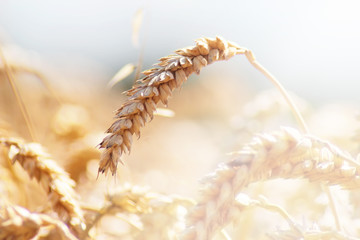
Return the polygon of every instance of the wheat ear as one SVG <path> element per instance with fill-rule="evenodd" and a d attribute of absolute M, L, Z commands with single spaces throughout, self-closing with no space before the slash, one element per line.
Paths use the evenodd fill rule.
<path fill-rule="evenodd" d="M 10 206 L 2 208 L 0 212 L 0 239 L 16 240 L 41 239 L 51 239 L 74 240 L 78 239 L 72 234 L 64 223 L 49 216 L 44 214 L 32 213 L 26 209 L 19 206 Z M 41 232 L 42 229 L 47 231 Z M 39 234 L 42 237 L 38 238 Z"/>
<path fill-rule="evenodd" d="M 75 183 L 61 167 L 57 165 L 55 161 L 49 159 L 48 155 L 44 152 L 39 144 L 33 143 L 23 144 L 19 139 L 0 138 L 0 143 L 9 148 L 8 155 L 9 159 L 14 163 L 17 162 L 21 165 L 31 178 L 35 178 L 44 189 L 47 194 L 52 207 L 62 220 L 66 222 L 77 235 L 81 234 L 84 228 L 84 223 L 83 214 L 79 204 L 76 199 L 77 197 L 74 190 Z"/>
<path fill-rule="evenodd" d="M 221 164 L 214 173 L 209 175 L 202 180 L 204 186 L 201 192 L 201 198 L 196 207 L 188 214 L 188 227 L 182 236 L 182 239 L 193 239 L 202 240 L 209 239 L 220 229 L 233 219 L 235 211 L 235 195 L 242 189 L 254 182 L 276 178 L 306 178 L 311 181 L 322 182 L 328 185 L 336 184 L 341 186 L 346 189 L 360 188 L 360 176 L 358 168 L 349 154 L 343 152 L 331 143 L 322 140 L 309 135 L 302 135 L 297 130 L 289 128 L 283 128 L 281 131 L 269 134 L 262 134 L 257 136 L 239 152 L 239 157 L 227 163 Z"/>
<path fill-rule="evenodd" d="M 226 60 L 237 54 L 244 54 L 247 50 L 225 40 L 217 36 L 215 39 L 203 38 L 196 40 L 196 46 L 188 47 L 175 51 L 176 54 L 161 58 L 156 67 L 142 72 L 145 76 L 136 83 L 130 90 L 126 92 L 129 97 L 123 105 L 117 110 L 116 115 L 117 119 L 106 132 L 110 134 L 99 144 L 100 148 L 105 148 L 100 160 L 98 172 L 104 173 L 110 170 L 113 175 L 116 173 L 117 165 L 121 157 L 124 152 L 130 152 L 133 134 L 140 136 L 140 128 L 143 127 L 148 120 L 153 118 L 153 114 L 157 105 L 160 101 L 167 106 L 168 99 L 171 95 L 173 90 L 180 87 L 193 72 L 199 74 L 201 69 L 215 61 Z"/>

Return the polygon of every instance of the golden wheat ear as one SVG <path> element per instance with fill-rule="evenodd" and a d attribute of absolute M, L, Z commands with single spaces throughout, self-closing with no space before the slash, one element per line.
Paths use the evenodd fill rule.
<path fill-rule="evenodd" d="M 201 69 L 215 61 L 226 60 L 237 54 L 243 54 L 249 50 L 242 48 L 217 36 L 215 39 L 207 38 L 203 38 L 196 40 L 196 45 L 182 49 L 176 50 L 174 55 L 170 55 L 162 58 L 155 68 L 150 69 L 143 72 L 144 77 L 138 81 L 132 88 L 125 93 L 130 97 L 126 101 L 116 112 L 116 120 L 105 133 L 109 133 L 98 146 L 105 149 L 101 156 L 98 172 L 105 173 L 110 170 L 113 176 L 116 173 L 118 161 L 124 152 L 130 152 L 133 133 L 140 137 L 140 128 L 144 126 L 146 122 L 152 119 L 157 105 L 160 101 L 167 106 L 168 99 L 171 95 L 173 90 L 180 87 L 193 72 L 199 74 Z"/>
<path fill-rule="evenodd" d="M 0 137 L 0 146 L 3 145 L 7 148 L 7 156 L 12 163 L 18 162 L 28 174 L 30 178 L 35 178 L 43 188 L 48 196 L 50 204 L 59 217 L 70 226 L 70 230 L 75 234 L 79 236 L 81 235 L 84 229 L 84 217 L 78 201 L 76 192 L 74 191 L 75 183 L 69 176 L 55 161 L 51 160 L 46 152 L 44 152 L 40 144 L 32 143 L 23 143 L 21 140 L 13 138 L 4 138 Z"/>

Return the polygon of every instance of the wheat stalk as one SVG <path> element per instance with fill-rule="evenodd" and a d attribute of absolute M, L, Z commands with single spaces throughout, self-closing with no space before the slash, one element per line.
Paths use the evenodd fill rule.
<path fill-rule="evenodd" d="M 18 240 L 39 239 L 38 236 L 42 239 L 51 239 L 74 240 L 78 239 L 72 234 L 64 223 L 49 216 L 44 214 L 32 213 L 26 209 L 19 206 L 10 206 L 6 207 L 3 207 L 0 212 L 0 239 L 14 240 Z"/>
<path fill-rule="evenodd" d="M 33 143 L 23 144 L 19 139 L 0 138 L 0 144 L 5 145 L 8 149 L 8 156 L 12 163 L 18 162 L 21 165 L 31 178 L 35 178 L 47 193 L 49 201 L 53 209 L 63 221 L 67 223 L 74 232 L 79 235 L 82 233 L 84 226 L 83 214 L 74 191 L 75 182 L 69 178 L 68 174 L 52 160 L 48 156 L 42 149 L 39 144 Z"/>
<path fill-rule="evenodd" d="M 37 139 L 36 136 L 33 123 L 31 118 L 28 112 L 27 107 L 23 100 L 18 88 L 17 89 L 15 78 L 11 68 L 8 64 L 6 59 L 4 55 L 3 54 L 1 47 L 0 50 L 0 57 L 4 65 L 5 74 L 8 81 L 14 94 L 20 110 L 23 116 L 28 129 L 31 137 L 34 141 Z"/>
<path fill-rule="evenodd" d="M 182 239 L 196 239 L 198 240 L 209 239 L 221 228 L 233 219 L 235 196 L 239 191 L 254 182 L 276 178 L 306 178 L 311 181 L 323 182 L 329 185 L 336 184 L 341 186 L 346 189 L 360 188 L 360 177 L 357 163 L 353 160 L 349 154 L 343 152 L 338 148 L 330 143 L 309 135 L 302 135 L 297 130 L 289 128 L 283 128 L 281 131 L 269 134 L 262 134 L 257 136 L 239 152 L 239 157 L 227 163 L 221 164 L 214 173 L 209 175 L 202 180 L 204 186 L 201 192 L 201 198 L 196 206 L 190 213 L 188 217 L 188 227 L 182 236 Z"/>
<path fill-rule="evenodd" d="M 318 240 L 332 239 L 347 240 L 354 240 L 358 238 L 356 238 L 337 231 L 324 231 L 318 226 L 309 228 L 298 223 L 296 223 L 286 210 L 280 206 L 269 202 L 270 201 L 263 196 L 259 196 L 259 199 L 251 199 L 247 194 L 241 193 L 236 196 L 236 200 L 235 204 L 240 211 L 255 207 L 262 208 L 270 212 L 276 213 L 283 217 L 287 222 L 290 228 L 286 230 L 277 230 L 274 232 L 266 234 L 272 239 L 291 240 L 299 239 Z"/>
<path fill-rule="evenodd" d="M 100 148 L 105 148 L 100 160 L 98 172 L 104 173 L 110 170 L 113 176 L 116 173 L 117 165 L 121 157 L 124 152 L 130 152 L 133 134 L 140 136 L 140 128 L 144 126 L 147 121 L 152 118 L 157 104 L 161 102 L 166 105 L 170 96 L 175 88 L 179 88 L 193 72 L 199 74 L 202 68 L 215 61 L 226 60 L 237 54 L 243 54 L 248 50 L 240 47 L 217 36 L 215 39 L 203 38 L 196 40 L 196 46 L 189 47 L 177 50 L 175 55 L 171 55 L 162 58 L 156 67 L 142 72 L 145 76 L 141 79 L 137 81 L 133 88 L 126 92 L 129 97 L 125 103 L 117 110 L 116 115 L 117 120 L 113 123 L 106 132 L 110 134 L 99 144 Z"/>

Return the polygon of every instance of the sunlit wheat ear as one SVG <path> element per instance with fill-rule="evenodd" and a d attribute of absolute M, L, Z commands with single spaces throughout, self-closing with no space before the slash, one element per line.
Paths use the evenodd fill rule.
<path fill-rule="evenodd" d="M 220 165 L 218 169 L 213 173 L 209 175 L 202 180 L 203 186 L 201 190 L 200 199 L 196 207 L 192 210 L 188 216 L 188 227 L 186 232 L 182 235 L 182 239 L 195 239 L 200 240 L 211 239 L 215 233 L 232 220 L 237 211 L 234 208 L 235 197 L 240 191 L 251 183 L 276 178 L 306 178 L 311 181 L 322 182 L 329 185 L 339 185 L 346 189 L 360 188 L 360 179 L 359 170 L 351 156 L 330 143 L 314 137 L 300 134 L 297 130 L 289 128 L 283 128 L 281 131 L 268 134 L 262 134 L 257 136 L 239 152 L 239 156 L 235 159 L 231 161 Z"/>
<path fill-rule="evenodd" d="M 206 38 L 197 39 L 195 46 L 185 48 L 177 50 L 174 55 L 171 55 L 161 58 L 156 67 L 143 72 L 144 77 L 138 81 L 130 90 L 126 92 L 129 97 L 123 105 L 116 112 L 116 120 L 106 132 L 110 134 L 99 144 L 100 148 L 104 148 L 99 165 L 99 172 L 103 173 L 110 170 L 113 175 L 116 173 L 117 166 L 121 156 L 125 152 L 130 152 L 133 135 L 140 136 L 140 128 L 144 126 L 146 122 L 152 119 L 158 103 L 161 102 L 166 105 L 173 90 L 180 87 L 193 72 L 199 74 L 202 68 L 215 61 L 226 60 L 237 54 L 244 54 L 247 50 L 225 40 L 219 37 L 214 39 Z"/>
<path fill-rule="evenodd" d="M 31 178 L 35 178 L 47 193 L 49 201 L 53 209 L 65 223 L 67 223 L 75 233 L 79 235 L 84 230 L 83 214 L 77 199 L 76 193 L 74 191 L 75 182 L 69 178 L 68 174 L 52 160 L 49 157 L 42 149 L 39 144 L 33 143 L 24 144 L 18 139 L 0 138 L 0 144 L 5 145 L 8 149 L 8 157 L 13 163 L 17 162 L 21 165 Z"/>
<path fill-rule="evenodd" d="M 39 239 L 60 239 L 75 240 L 79 239 L 72 234 L 64 223 L 47 215 L 43 214 L 31 213 L 26 209 L 19 206 L 9 206 L 7 207 L 0 208 L 0 239 L 18 240 Z M 43 228 L 46 231 L 42 231 Z"/>

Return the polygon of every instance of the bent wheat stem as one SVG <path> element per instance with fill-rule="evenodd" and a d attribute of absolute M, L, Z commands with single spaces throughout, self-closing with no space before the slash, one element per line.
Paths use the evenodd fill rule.
<path fill-rule="evenodd" d="M 253 207 L 254 206 L 262 208 L 272 212 L 276 212 L 277 213 L 281 216 L 287 221 L 289 226 L 297 233 L 301 233 L 301 231 L 295 222 L 286 210 L 280 206 L 275 204 L 270 203 L 264 196 L 259 196 L 259 200 L 250 199 L 246 194 L 240 193 L 236 198 L 236 202 L 235 204 L 241 209 L 239 210 L 243 210 L 243 208 Z"/>
<path fill-rule="evenodd" d="M 308 127 L 307 126 L 301 114 L 296 105 L 292 100 L 290 96 L 286 90 L 276 78 L 265 68 L 257 61 L 252 51 L 248 50 L 244 53 L 250 63 L 265 76 L 271 81 L 280 92 L 283 96 L 289 105 L 291 110 L 293 113 L 304 133 L 309 133 Z"/>

